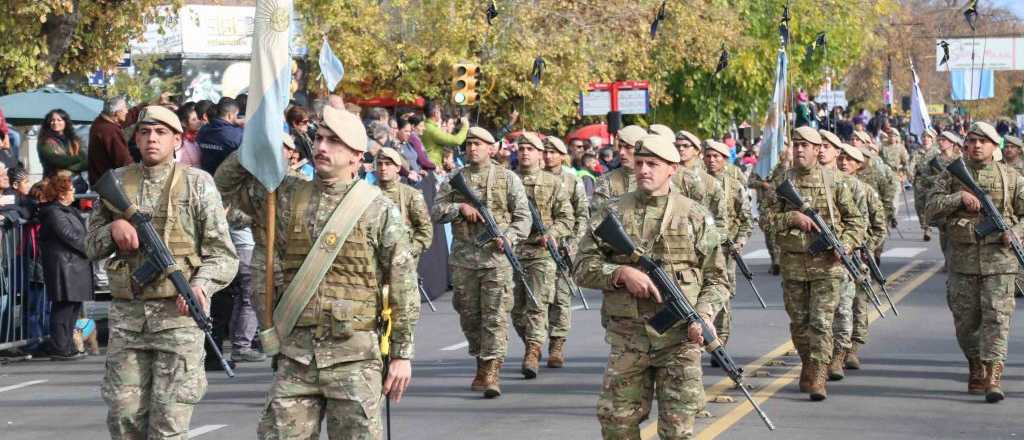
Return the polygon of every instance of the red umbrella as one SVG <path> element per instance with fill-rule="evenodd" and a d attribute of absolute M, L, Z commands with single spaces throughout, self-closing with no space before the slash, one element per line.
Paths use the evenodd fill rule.
<path fill-rule="evenodd" d="M 574 139 L 579 139 L 584 141 L 588 141 L 590 137 L 596 136 L 602 139 L 602 144 L 607 145 L 611 143 L 611 136 L 608 130 L 607 124 L 602 123 L 584 126 L 572 132 L 566 137 L 566 141 L 570 142 Z"/>

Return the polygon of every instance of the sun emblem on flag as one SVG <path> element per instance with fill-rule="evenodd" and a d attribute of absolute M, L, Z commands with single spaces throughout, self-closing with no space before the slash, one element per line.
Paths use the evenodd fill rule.
<path fill-rule="evenodd" d="M 255 16 L 255 21 L 268 27 L 273 33 L 288 32 L 290 23 L 290 12 L 289 8 L 280 5 L 278 1 L 274 0 L 263 2 L 259 2 Z"/>

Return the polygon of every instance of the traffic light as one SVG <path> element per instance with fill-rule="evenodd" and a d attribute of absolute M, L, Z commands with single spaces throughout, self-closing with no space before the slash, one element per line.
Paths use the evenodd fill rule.
<path fill-rule="evenodd" d="M 456 105 L 465 106 L 471 105 L 475 103 L 478 97 L 476 90 L 480 73 L 478 65 L 464 62 L 453 65 L 452 80 L 451 79 L 452 91 L 452 100 Z"/>

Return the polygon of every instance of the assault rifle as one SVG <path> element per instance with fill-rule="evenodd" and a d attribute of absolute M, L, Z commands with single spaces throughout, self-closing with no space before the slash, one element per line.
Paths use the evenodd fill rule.
<path fill-rule="evenodd" d="M 629 256 L 642 271 L 648 275 L 659 291 L 665 304 L 663 308 L 647 323 L 659 333 L 663 334 L 680 322 L 688 324 L 697 323 L 701 328 L 706 350 L 738 387 L 770 430 L 774 430 L 775 426 L 753 398 L 742 381 L 743 370 L 737 366 L 721 344 L 714 332 L 689 302 L 672 277 L 654 261 L 642 254 L 624 230 L 620 221 L 610 212 L 594 231 L 595 236 L 599 238 L 617 254 Z"/>
<path fill-rule="evenodd" d="M 500 231 L 494 218 L 487 207 L 467 185 L 461 173 L 455 173 L 449 181 L 452 188 L 466 198 L 469 202 L 479 213 L 483 219 L 485 230 L 477 240 L 477 246 L 482 247 L 495 240 L 501 240 L 503 253 L 513 269 L 514 276 L 518 278 L 529 299 L 537 306 L 541 306 L 528 284 L 520 261 L 515 256 L 511 244 Z"/>
<path fill-rule="evenodd" d="M 578 296 L 581 300 L 586 310 L 590 310 L 589 305 L 582 291 L 575 282 L 572 276 L 572 267 L 563 258 L 557 247 L 549 241 L 545 241 L 545 246 L 550 256 L 555 263 L 558 276 L 562 278 L 567 285 L 574 296 Z M 542 236 L 547 235 L 546 228 L 541 217 L 538 209 L 532 200 L 528 200 L 528 205 L 530 210 L 532 221 L 532 230 Z"/>
<path fill-rule="evenodd" d="M 1010 245 L 1020 265 L 1024 268 L 1024 249 L 1019 238 L 1014 232 L 994 204 L 990 196 L 982 189 L 978 185 L 967 169 L 966 165 L 962 158 L 958 158 L 947 166 L 946 170 L 962 183 L 980 201 L 984 220 L 975 226 L 975 237 L 980 240 L 993 233 L 999 232 L 1008 234 L 1010 238 Z"/>
<path fill-rule="evenodd" d="M 871 285 L 870 281 L 861 272 L 859 266 L 826 223 L 814 209 L 806 205 L 790 180 L 786 179 L 777 187 L 776 192 L 779 197 L 810 218 L 818 230 L 817 240 L 809 246 L 808 251 L 812 256 L 827 251 L 832 251 L 840 260 L 845 269 L 853 279 L 867 294 L 880 316 L 884 317 L 880 301 Z"/>
<path fill-rule="evenodd" d="M 723 244 L 729 254 L 734 260 L 741 273 L 746 279 L 751 287 L 755 296 L 760 303 L 763 309 L 767 309 L 766 303 L 753 282 L 753 275 L 749 268 L 736 248 L 735 243 L 731 240 L 726 240 Z"/>
<path fill-rule="evenodd" d="M 137 233 L 141 251 L 144 255 L 145 261 L 131 276 L 133 282 L 139 286 L 145 286 L 166 276 L 172 283 L 179 296 L 186 302 L 190 315 L 197 325 L 205 334 L 207 342 L 217 357 L 226 374 L 230 377 L 234 377 L 234 372 L 224 358 L 218 345 L 212 335 L 212 320 L 200 306 L 184 274 L 178 266 L 168 248 L 153 226 L 150 215 L 140 212 L 124 193 L 121 182 L 113 172 L 107 172 L 97 182 L 93 188 L 105 202 L 118 211 L 130 216 L 126 218 L 134 227 Z"/>
<path fill-rule="evenodd" d="M 882 273 L 872 253 L 864 246 L 858 248 L 861 260 L 867 265 L 870 275 L 879 286 L 889 305 L 895 315 L 900 316 L 886 288 L 887 279 Z"/>

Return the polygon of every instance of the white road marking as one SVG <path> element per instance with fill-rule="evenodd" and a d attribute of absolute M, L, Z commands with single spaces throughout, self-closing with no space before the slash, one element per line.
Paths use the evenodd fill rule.
<path fill-rule="evenodd" d="M 452 351 L 468 347 L 468 341 L 464 341 L 459 343 L 442 348 L 441 347 L 441 351 Z"/>
<path fill-rule="evenodd" d="M 894 248 L 884 252 L 881 255 L 881 257 L 886 258 L 912 258 L 923 252 L 927 251 L 927 248 L 904 248 Z"/>
<path fill-rule="evenodd" d="M 17 384 L 4 387 L 0 387 L 0 392 L 4 392 L 13 390 L 23 388 L 34 385 L 44 383 L 49 381 L 47 380 L 35 380 L 33 381 L 29 381 Z"/>
<path fill-rule="evenodd" d="M 197 428 L 189 430 L 189 438 L 194 438 L 208 433 L 214 431 L 227 427 L 229 425 L 204 425 Z"/>
<path fill-rule="evenodd" d="M 766 259 L 770 259 L 770 255 L 768 249 L 761 249 L 748 253 L 742 256 L 744 260 Z"/>

